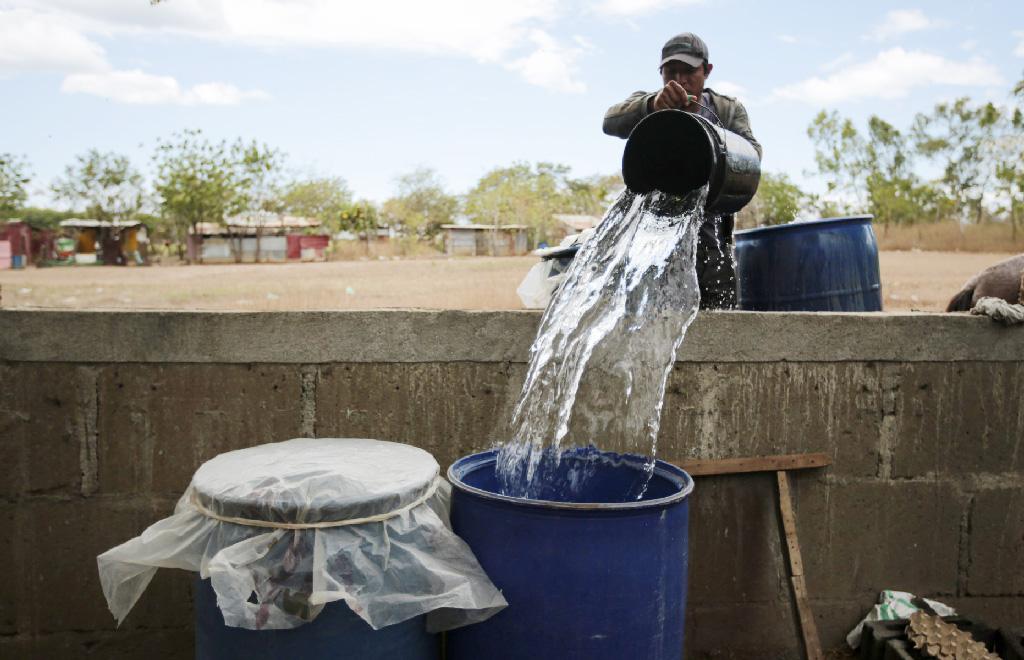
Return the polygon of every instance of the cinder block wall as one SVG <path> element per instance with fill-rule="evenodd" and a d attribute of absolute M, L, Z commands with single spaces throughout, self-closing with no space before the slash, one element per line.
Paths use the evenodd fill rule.
<path fill-rule="evenodd" d="M 0 520 L 6 533 L 0 547 L 0 657 L 190 658 L 191 654 L 190 591 L 186 574 L 162 571 L 120 629 L 115 629 L 99 590 L 94 557 L 168 514 L 199 464 L 223 451 L 294 437 L 371 437 L 412 443 L 433 453 L 442 466 L 499 438 L 519 387 L 539 315 L 531 312 L 481 313 L 399 311 L 363 313 L 77 313 L 2 311 L 0 317 L 0 453 L 7 477 L 0 481 Z M 666 394 L 659 452 L 666 459 L 711 458 L 819 451 L 832 455 L 832 467 L 794 475 L 797 521 L 812 605 L 824 645 L 836 649 L 884 587 L 938 598 L 995 626 L 1024 623 L 1024 333 L 977 318 L 941 315 L 700 314 L 683 348 Z M 690 591 L 686 627 L 689 658 L 795 658 L 801 656 L 781 549 L 773 475 L 699 478 L 692 502 Z"/>

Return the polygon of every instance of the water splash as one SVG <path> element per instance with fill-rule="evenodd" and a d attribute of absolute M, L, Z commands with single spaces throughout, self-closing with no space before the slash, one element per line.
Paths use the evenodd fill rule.
<path fill-rule="evenodd" d="M 510 440 L 499 449 L 496 467 L 503 494 L 521 497 L 551 496 L 552 484 L 564 446 L 595 446 L 649 457 L 629 495 L 640 498 L 653 471 L 663 396 L 676 351 L 697 311 L 699 296 L 695 259 L 697 232 L 703 220 L 707 187 L 682 197 L 656 192 L 638 196 L 626 190 L 610 207 L 593 237 L 582 247 L 545 312 L 531 351 L 527 376 L 513 414 Z M 559 486 L 570 492 L 578 488 L 588 474 L 575 472 Z"/>

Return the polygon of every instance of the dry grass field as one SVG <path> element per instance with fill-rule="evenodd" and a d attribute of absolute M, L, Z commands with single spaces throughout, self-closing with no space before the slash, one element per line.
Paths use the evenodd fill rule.
<path fill-rule="evenodd" d="M 951 222 L 925 223 L 912 226 L 873 226 L 881 250 L 906 250 L 917 249 L 925 251 L 956 252 L 1004 252 L 1019 253 L 1024 252 L 1024 228 L 1015 237 L 1011 226 L 1005 223 L 989 222 L 982 224 L 960 225 Z"/>
<path fill-rule="evenodd" d="M 285 310 L 317 310 L 411 308 L 490 310 L 522 308 L 514 289 L 537 258 L 481 258 L 386 259 L 317 263 L 128 267 L 70 267 L 0 271 L 0 306 L 7 308 L 108 309 Z M 903 251 L 881 252 L 881 270 L 885 310 L 940 311 L 965 280 L 984 267 L 1006 258 L 1007 254 Z"/>

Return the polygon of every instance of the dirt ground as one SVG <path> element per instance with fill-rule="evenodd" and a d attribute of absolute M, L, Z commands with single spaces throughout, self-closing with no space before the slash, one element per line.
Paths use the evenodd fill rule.
<path fill-rule="evenodd" d="M 0 271 L 0 306 L 7 308 L 268 310 L 315 310 L 409 308 L 490 310 L 522 308 L 514 289 L 537 259 L 531 256 L 510 258 L 402 259 L 276 264 L 127 267 L 64 267 Z M 880 265 L 886 311 L 914 310 L 939 312 L 967 279 L 981 269 L 1008 257 L 1004 254 L 939 252 L 881 252 Z"/>

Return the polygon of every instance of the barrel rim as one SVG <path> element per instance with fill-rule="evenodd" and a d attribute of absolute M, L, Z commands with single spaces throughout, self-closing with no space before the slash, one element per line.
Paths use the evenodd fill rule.
<path fill-rule="evenodd" d="M 630 511 L 640 509 L 664 507 L 686 499 L 694 490 L 694 480 L 684 469 L 656 458 L 654 471 L 655 475 L 677 482 L 682 481 L 681 487 L 678 492 L 663 498 L 630 502 L 602 502 L 586 503 L 553 501 L 510 496 L 485 490 L 468 485 L 456 474 L 456 469 L 460 468 L 463 475 L 497 460 L 497 450 L 489 450 L 464 456 L 450 465 L 446 473 L 448 480 L 455 489 L 481 498 L 515 505 L 537 508 L 585 511 Z M 637 455 L 621 455 L 620 457 L 647 459 Z"/>
<path fill-rule="evenodd" d="M 825 225 L 858 224 L 865 222 L 871 223 L 875 218 L 872 214 L 857 215 L 825 218 L 802 222 L 792 222 L 784 224 L 761 227 L 735 231 L 734 235 L 737 240 L 741 238 L 768 233 L 777 233 L 787 231 L 793 231 Z"/>
<path fill-rule="evenodd" d="M 367 438 L 326 438 L 299 438 L 238 449 L 220 454 L 202 464 L 193 475 L 190 485 L 196 499 L 201 505 L 219 515 L 254 520 L 295 524 L 338 521 L 386 513 L 416 500 L 428 491 L 440 473 L 440 467 L 433 455 L 419 447 L 403 443 Z M 360 490 L 344 493 L 332 492 L 339 499 L 325 499 L 324 493 L 310 488 L 311 484 L 322 483 L 325 479 L 332 483 L 356 483 L 358 478 L 345 470 L 349 452 L 369 451 L 389 452 L 373 460 L 402 458 L 417 462 L 416 473 L 411 473 L 407 463 L 401 482 L 393 478 L 385 490 Z M 301 459 L 304 452 L 321 451 L 324 462 L 318 475 L 304 477 L 290 488 L 278 487 L 281 481 L 296 478 L 295 470 L 305 471 L 307 466 L 288 463 L 290 458 Z M 244 476 L 240 483 L 223 476 L 240 471 Z M 242 486 L 272 484 L 256 490 L 245 490 Z"/>

